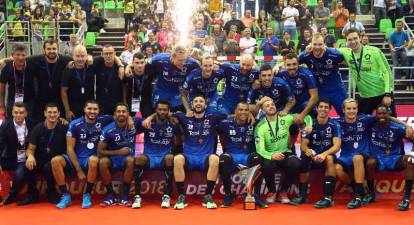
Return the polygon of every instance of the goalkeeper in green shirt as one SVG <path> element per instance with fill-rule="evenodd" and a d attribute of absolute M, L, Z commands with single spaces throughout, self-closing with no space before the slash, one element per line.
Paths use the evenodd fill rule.
<path fill-rule="evenodd" d="M 275 172 L 282 170 L 285 176 L 277 200 L 284 204 L 291 203 L 286 193 L 287 190 L 293 182 L 297 179 L 301 166 L 300 160 L 292 150 L 288 148 L 289 138 L 289 129 L 292 124 L 294 124 L 295 116 L 290 114 L 284 116 L 278 115 L 276 107 L 272 99 L 270 99 L 263 101 L 262 110 L 265 115 L 256 125 L 255 132 L 256 150 L 261 159 L 262 169 L 262 173 L 265 179 L 267 187 L 269 191 L 266 200 L 269 204 L 274 202 L 276 199 L 276 188 L 274 176 Z M 312 120 L 310 116 L 305 116 L 305 123 L 311 127 L 312 125 Z"/>
<path fill-rule="evenodd" d="M 348 48 L 341 48 L 339 49 L 342 53 L 347 64 L 351 72 L 350 82 L 352 87 L 356 87 L 359 92 L 361 98 L 359 102 L 359 107 L 358 111 L 363 114 L 371 114 L 378 105 L 383 104 L 389 107 L 394 117 L 396 114 L 392 93 L 393 85 L 393 75 L 387 60 L 382 52 L 379 48 L 372 46 L 363 46 L 360 41 L 359 31 L 350 28 L 346 34 L 346 37 Z"/>

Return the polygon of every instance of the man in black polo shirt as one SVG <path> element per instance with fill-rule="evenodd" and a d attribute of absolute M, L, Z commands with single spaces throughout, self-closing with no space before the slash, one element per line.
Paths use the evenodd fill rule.
<path fill-rule="evenodd" d="M 58 106 L 54 103 L 50 103 L 45 106 L 44 115 L 46 119 L 35 126 L 31 132 L 29 138 L 29 144 L 26 153 L 27 157 L 26 164 L 27 168 L 33 176 L 37 172 L 42 173 L 47 183 L 47 192 L 49 199 L 52 203 L 57 204 L 55 181 L 53 175 L 51 167 L 51 158 L 58 155 L 65 154 L 66 152 L 66 135 L 67 127 L 60 122 L 60 114 Z M 25 203 L 30 203 L 34 199 L 27 198 Z"/>
<path fill-rule="evenodd" d="M 10 119 L 12 115 L 12 107 L 15 102 L 25 103 L 29 117 L 32 117 L 32 111 L 35 98 L 35 92 L 33 74 L 34 69 L 32 65 L 31 65 L 26 62 L 27 50 L 26 46 L 22 44 L 15 44 L 12 48 L 12 61 L 7 63 L 1 72 L 0 79 L 0 114 L 7 115 Z M 6 92 L 6 85 L 8 85 L 7 96 L 7 106 L 5 105 L 6 99 L 5 100 Z"/>

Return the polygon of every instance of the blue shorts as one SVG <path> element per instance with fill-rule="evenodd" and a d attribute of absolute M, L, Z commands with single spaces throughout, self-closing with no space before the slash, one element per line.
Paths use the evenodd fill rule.
<path fill-rule="evenodd" d="M 344 114 L 342 105 L 344 101 L 348 96 L 346 90 L 342 88 L 340 88 L 340 89 L 332 93 L 326 93 L 323 91 L 319 91 L 319 99 L 328 99 L 331 103 L 331 104 L 335 109 L 338 115 L 343 116 Z"/>
<path fill-rule="evenodd" d="M 122 155 L 118 156 L 112 156 L 110 157 L 111 163 L 111 170 L 114 171 L 123 171 L 125 170 L 126 160 L 129 155 Z"/>
<path fill-rule="evenodd" d="M 377 169 L 379 172 L 386 171 L 400 171 L 404 169 L 404 168 L 401 162 L 403 157 L 403 155 L 380 155 L 372 157 L 375 158 L 377 161 Z"/>
<path fill-rule="evenodd" d="M 234 154 L 230 153 L 231 156 L 233 161 L 232 167 L 232 171 L 235 171 L 238 165 L 241 164 L 245 166 L 248 166 L 248 161 L 250 154 Z"/>
<path fill-rule="evenodd" d="M 337 159 L 337 163 L 341 165 L 342 165 L 345 171 L 349 171 L 353 170 L 353 157 L 356 155 L 361 155 L 365 157 L 366 157 L 366 155 L 362 153 L 357 152 L 353 152 L 345 155 L 340 155 L 339 159 L 338 157 Z"/>
<path fill-rule="evenodd" d="M 164 170 L 164 159 L 166 154 L 164 155 L 150 155 L 146 154 L 148 161 L 147 165 L 147 169 L 152 170 Z"/>
<path fill-rule="evenodd" d="M 67 164 L 66 168 L 67 172 L 71 173 L 75 173 L 77 172 L 75 168 L 68 155 L 66 154 L 64 154 L 62 155 L 65 160 Z M 85 158 L 85 157 L 82 158 L 78 157 L 77 159 L 80 166 L 82 170 L 86 173 L 88 170 L 88 163 L 89 157 Z"/>
<path fill-rule="evenodd" d="M 217 110 L 219 113 L 227 115 L 234 114 L 235 109 L 237 105 L 237 101 L 236 103 L 231 102 L 226 99 L 222 97 L 217 100 Z"/>
<path fill-rule="evenodd" d="M 209 156 L 212 154 L 197 155 L 185 154 L 183 153 L 184 158 L 185 156 L 186 162 L 186 169 L 191 171 L 195 170 L 202 171 L 206 171 L 208 168 L 208 164 Z"/>
<path fill-rule="evenodd" d="M 155 109 L 155 105 L 158 100 L 164 100 L 168 101 L 171 105 L 171 107 L 176 107 L 182 105 L 182 101 L 180 93 L 178 91 L 176 92 L 168 92 L 161 90 L 157 88 L 154 88 L 153 97 L 153 106 Z"/>

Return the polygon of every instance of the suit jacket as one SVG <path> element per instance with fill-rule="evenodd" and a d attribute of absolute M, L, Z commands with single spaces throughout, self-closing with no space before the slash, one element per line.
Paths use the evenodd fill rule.
<path fill-rule="evenodd" d="M 8 120 L 4 121 L 0 127 L 0 164 L 3 168 L 4 164 L 11 165 L 17 162 L 17 157 L 18 139 L 16 129 L 14 124 L 13 119 Z M 34 123 L 29 120 L 26 120 L 26 124 L 28 131 L 28 135 L 34 126 Z M 26 139 L 27 143 L 28 141 L 28 136 Z"/>

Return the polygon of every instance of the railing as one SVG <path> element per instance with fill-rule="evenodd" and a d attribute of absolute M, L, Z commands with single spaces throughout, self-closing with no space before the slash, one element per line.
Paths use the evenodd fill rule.
<path fill-rule="evenodd" d="M 4 23 L 0 28 L 0 58 L 5 58 L 7 56 L 5 39 L 6 33 L 6 26 Z"/>
<path fill-rule="evenodd" d="M 414 34 L 412 29 L 409 26 L 406 21 L 406 19 L 407 17 L 412 18 L 414 18 L 414 16 L 406 16 L 405 18 L 404 16 L 402 20 L 403 24 L 403 30 L 407 32 L 410 36 L 412 38 L 414 38 Z"/>

